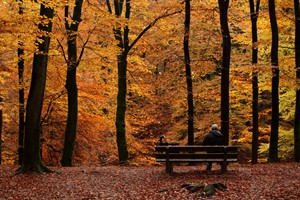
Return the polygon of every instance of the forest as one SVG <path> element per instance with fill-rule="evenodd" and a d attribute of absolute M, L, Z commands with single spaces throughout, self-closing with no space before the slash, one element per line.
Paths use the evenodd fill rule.
<path fill-rule="evenodd" d="M 213 123 L 217 123 L 229 144 L 239 147 L 239 161 L 243 163 L 300 161 L 300 44 L 300 26 L 299 1 L 275 0 L 224 1 L 210 0 L 203 1 L 163 0 L 119 0 L 115 1 L 85 0 L 1 0 L 0 5 L 0 118 L 0 164 L 22 164 L 21 173 L 27 170 L 48 171 L 47 166 L 59 166 L 102 165 L 127 162 L 133 165 L 155 164 L 154 147 L 162 134 L 168 141 L 183 144 L 200 144 Z"/>

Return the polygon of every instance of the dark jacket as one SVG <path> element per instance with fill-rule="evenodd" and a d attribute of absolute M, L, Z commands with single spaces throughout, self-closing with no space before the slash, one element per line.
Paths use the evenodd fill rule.
<path fill-rule="evenodd" d="M 224 136 L 217 130 L 213 130 L 209 132 L 205 137 L 202 144 L 205 145 L 224 145 Z"/>

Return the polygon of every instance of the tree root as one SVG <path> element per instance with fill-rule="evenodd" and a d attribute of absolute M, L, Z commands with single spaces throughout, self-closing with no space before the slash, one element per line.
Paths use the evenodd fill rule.
<path fill-rule="evenodd" d="M 44 172 L 49 173 L 53 173 L 55 172 L 51 170 L 43 164 L 41 163 L 35 163 L 37 164 L 30 165 L 26 165 L 22 164 L 22 166 L 16 171 L 16 175 L 28 173 L 32 173 L 43 174 Z"/>

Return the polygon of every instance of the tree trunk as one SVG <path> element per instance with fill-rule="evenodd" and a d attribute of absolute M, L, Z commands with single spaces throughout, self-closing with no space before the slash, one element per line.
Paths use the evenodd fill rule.
<path fill-rule="evenodd" d="M 299 0 L 294 0 L 295 18 L 295 52 L 296 72 L 296 79 L 297 83 L 296 88 L 296 104 L 295 113 L 294 132 L 294 150 L 295 160 L 296 162 L 300 162 L 300 9 Z"/>
<path fill-rule="evenodd" d="M 275 4 L 275 0 L 269 0 L 269 13 L 271 26 L 272 36 L 271 60 L 272 70 L 272 114 L 271 131 L 270 142 L 269 155 L 269 159 L 268 157 L 269 162 L 278 162 L 278 139 L 279 117 L 279 75 L 278 54 L 278 29 L 276 17 Z"/>
<path fill-rule="evenodd" d="M 128 154 L 126 139 L 125 119 L 126 107 L 127 84 L 127 55 L 124 51 L 122 54 L 118 56 L 118 84 L 117 105 L 116 118 L 117 142 L 119 159 L 121 162 L 125 162 L 129 159 Z"/>
<path fill-rule="evenodd" d="M 67 123 L 65 132 L 64 145 L 62 157 L 61 162 L 62 166 L 71 166 L 72 164 L 72 158 L 75 140 L 76 138 L 77 119 L 78 117 L 78 93 L 76 81 L 76 66 L 69 65 L 67 72 L 66 86 L 68 97 L 68 108 Z"/>
<path fill-rule="evenodd" d="M 19 157 L 18 161 L 19 165 L 21 165 L 23 160 L 24 142 L 24 134 L 25 120 L 24 122 L 25 116 L 25 107 L 24 102 L 25 104 L 24 95 L 24 88 L 23 84 L 24 84 L 23 80 L 24 62 L 23 58 L 22 58 L 24 55 L 24 51 L 21 46 L 18 49 L 18 54 L 19 60 L 18 64 L 19 84 L 19 132 L 18 130 L 19 134 L 18 145 L 19 143 L 18 151 Z"/>
<path fill-rule="evenodd" d="M 64 144 L 63 153 L 61 162 L 62 166 L 72 166 L 72 160 L 74 145 L 76 137 L 77 122 L 78 114 L 78 92 L 76 80 L 76 69 L 79 64 L 79 60 L 77 58 L 77 41 L 76 43 L 78 27 L 81 20 L 81 13 L 83 0 L 76 0 L 74 8 L 72 22 L 70 26 L 67 20 L 68 16 L 68 6 L 65 7 L 65 24 L 67 32 L 68 57 L 67 68 L 67 72 L 66 87 L 68 95 L 68 112 L 67 123 L 66 127 Z"/>
<path fill-rule="evenodd" d="M 118 151 L 119 161 L 121 162 L 125 162 L 129 159 L 127 147 L 126 136 L 126 128 L 125 121 L 126 109 L 127 87 L 127 59 L 128 53 L 130 49 L 129 44 L 129 28 L 126 24 L 122 33 L 121 26 L 118 22 L 117 27 L 113 29 L 115 38 L 118 43 L 117 44 L 121 51 L 117 56 L 118 64 L 118 89 L 117 98 L 116 121 L 115 123 L 116 127 L 116 139 Z M 114 1 L 115 15 L 118 19 L 122 14 L 124 0 L 120 1 Z M 125 18 L 128 19 L 130 18 L 130 0 L 126 0 L 125 4 L 126 8 L 125 13 Z M 108 7 L 108 11 L 112 14 L 112 11 L 109 0 L 106 1 Z"/>
<path fill-rule="evenodd" d="M 20 165 L 22 165 L 23 158 L 24 142 L 24 134 L 25 120 L 24 122 L 25 116 L 25 107 L 24 102 L 25 104 L 24 95 L 24 81 L 23 77 L 24 67 L 24 55 L 23 42 L 19 40 L 18 45 L 19 43 L 18 52 L 18 66 L 19 86 L 19 132 L 18 130 L 19 134 L 18 143 L 19 144 L 18 149 L 18 158 L 19 156 L 18 163 Z M 20 0 L 19 3 L 19 13 L 22 17 L 23 11 L 23 0 Z"/>
<path fill-rule="evenodd" d="M 24 153 L 23 162 L 21 167 L 18 173 L 24 173 L 28 171 L 32 171 L 41 173 L 43 171 L 50 171 L 47 167 L 43 165 L 42 160 L 40 154 L 40 137 L 41 129 L 40 125 L 41 119 L 41 114 L 43 103 L 46 80 L 47 67 L 49 46 L 50 44 L 50 38 L 48 34 L 52 31 L 52 20 L 54 12 L 53 8 L 48 5 L 41 4 L 40 11 L 40 16 L 46 17 L 50 20 L 47 26 L 41 23 L 38 27 L 40 30 L 45 32 L 45 35 L 39 37 L 39 41 L 37 41 L 38 47 L 39 52 L 34 54 L 33 66 L 32 71 L 32 76 L 29 94 L 27 102 L 26 111 L 25 133 L 24 148 Z"/>
<path fill-rule="evenodd" d="M 252 64 L 253 68 L 252 73 L 252 89 L 253 91 L 252 96 L 253 94 L 252 111 L 253 130 L 252 139 L 252 164 L 256 164 L 258 159 L 258 145 L 259 147 L 258 138 L 259 134 L 258 125 L 258 78 L 257 73 L 258 53 L 258 48 L 257 41 L 258 43 L 257 32 L 257 22 L 259 11 L 260 0 L 256 0 L 256 9 L 254 5 L 254 0 L 249 0 L 250 6 L 251 19 L 252 31 Z"/>
<path fill-rule="evenodd" d="M 229 0 L 218 0 L 219 7 L 220 11 L 220 20 L 221 28 L 223 39 L 223 51 L 221 79 L 221 129 L 222 133 L 224 136 L 225 144 L 229 144 L 229 81 L 230 61 L 231 45 L 231 41 L 228 23 L 228 14 Z"/>
<path fill-rule="evenodd" d="M 127 23 L 125 25 L 122 33 L 121 26 L 117 21 L 116 28 L 113 29 L 115 39 L 119 43 L 116 45 L 120 48 L 120 52 L 117 54 L 118 66 L 118 92 L 117 97 L 116 124 L 116 132 L 117 136 L 116 136 L 118 151 L 119 159 L 122 163 L 129 159 L 126 140 L 126 126 L 125 122 L 126 110 L 127 83 L 127 59 L 128 53 L 131 49 L 148 30 L 160 19 L 179 13 L 178 11 L 175 12 L 171 13 L 160 16 L 157 18 L 140 32 L 140 33 L 133 41 L 129 46 L 129 28 Z M 122 15 L 123 5 L 124 1 L 122 0 L 120 1 L 114 1 L 114 13 L 117 19 Z M 130 0 L 125 0 L 125 18 L 129 21 L 131 9 Z M 106 0 L 108 10 L 112 15 L 112 8 L 109 0 Z"/>
<path fill-rule="evenodd" d="M 2 163 L 2 128 L 3 120 L 1 102 L 2 104 L 2 98 L 0 95 L 0 166 Z"/>
<path fill-rule="evenodd" d="M 185 20 L 184 45 L 185 66 L 186 70 L 186 76 L 187 90 L 188 110 L 188 145 L 193 145 L 194 143 L 194 129 L 193 120 L 194 110 L 193 95 L 192 78 L 190 61 L 189 44 L 190 24 L 190 0 L 185 0 Z"/>

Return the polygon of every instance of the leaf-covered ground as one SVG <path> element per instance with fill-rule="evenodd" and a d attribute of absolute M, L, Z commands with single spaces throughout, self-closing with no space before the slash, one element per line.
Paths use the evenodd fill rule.
<path fill-rule="evenodd" d="M 205 199 L 205 197 L 195 197 L 199 192 L 192 193 L 185 189 L 180 187 L 183 184 L 207 184 L 221 182 L 227 186 L 227 190 L 219 190 L 209 199 L 230 199 L 234 200 L 241 199 L 286 199 L 291 200 L 300 198 L 300 163 L 281 163 L 279 164 L 235 165 L 230 165 L 228 173 L 221 175 L 217 165 L 214 165 L 212 172 L 206 172 L 204 165 L 194 166 L 174 166 L 175 173 L 172 176 L 165 174 L 164 166 L 131 167 L 125 166 L 81 167 L 59 168 L 50 168 L 54 170 L 61 172 L 41 175 L 37 174 L 32 174 L 14 175 L 17 166 L 5 165 L 0 166 L 0 199 L 35 199 L 39 200 L 46 199 L 68 199 L 73 200 L 82 199 L 124 199 L 128 200 L 143 199 L 157 200 L 166 199 Z"/>

